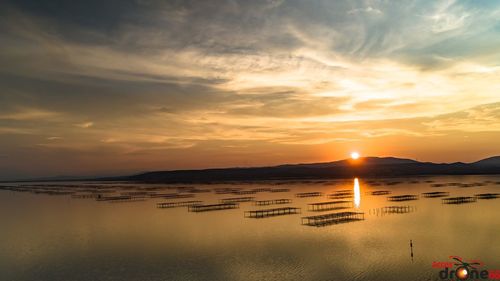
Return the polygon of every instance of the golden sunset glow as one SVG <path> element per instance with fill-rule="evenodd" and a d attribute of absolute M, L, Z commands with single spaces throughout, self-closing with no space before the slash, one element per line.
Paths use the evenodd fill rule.
<path fill-rule="evenodd" d="M 339 160 L 354 146 L 372 156 L 392 156 L 439 162 L 472 161 L 500 153 L 500 84 L 498 16 L 500 9 L 494 2 L 416 1 L 400 5 L 388 2 L 298 1 L 269 0 L 265 1 L 231 1 L 232 5 L 221 5 L 209 0 L 190 5 L 181 1 L 137 1 L 136 7 L 112 12 L 95 23 L 77 19 L 95 18 L 92 15 L 70 17 L 65 13 L 57 14 L 47 5 L 23 6 L 14 2 L 2 18 L 0 54 L 2 90 L 0 94 L 0 161 L 0 178 L 68 174 L 73 175 L 118 174 L 141 171 L 241 166 L 258 166 Z"/>

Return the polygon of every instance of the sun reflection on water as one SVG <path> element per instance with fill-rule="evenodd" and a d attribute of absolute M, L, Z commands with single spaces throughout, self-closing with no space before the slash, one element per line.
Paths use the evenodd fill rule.
<path fill-rule="evenodd" d="M 360 189 L 359 182 L 358 178 L 355 178 L 354 181 L 354 204 L 356 208 L 359 208 L 361 199 L 360 196 Z"/>

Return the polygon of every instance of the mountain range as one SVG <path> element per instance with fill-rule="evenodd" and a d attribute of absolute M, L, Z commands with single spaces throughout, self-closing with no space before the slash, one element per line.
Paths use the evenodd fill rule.
<path fill-rule="evenodd" d="M 124 180 L 150 182 L 203 182 L 249 180 L 321 179 L 360 177 L 387 177 L 433 175 L 447 175 L 500 174 L 500 156 L 496 156 L 470 163 L 457 162 L 453 163 L 442 163 L 420 162 L 415 160 L 389 157 L 365 157 L 357 159 L 349 159 L 331 162 L 300 164 L 288 164 L 268 167 L 220 168 L 197 170 L 180 170 L 148 172 L 130 176 L 110 178 L 107 180 Z"/>

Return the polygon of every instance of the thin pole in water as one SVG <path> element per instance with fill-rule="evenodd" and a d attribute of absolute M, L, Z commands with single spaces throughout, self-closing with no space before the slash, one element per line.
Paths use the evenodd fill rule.
<path fill-rule="evenodd" d="M 414 257 L 413 252 L 413 244 L 411 239 L 410 238 L 410 243 L 411 257 L 413 263 L 413 255 Z"/>

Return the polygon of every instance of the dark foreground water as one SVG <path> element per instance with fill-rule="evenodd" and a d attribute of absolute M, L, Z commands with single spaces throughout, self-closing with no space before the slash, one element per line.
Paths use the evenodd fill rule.
<path fill-rule="evenodd" d="M 500 199 L 479 199 L 475 202 L 463 204 L 442 204 L 442 198 L 425 198 L 422 193 L 438 191 L 449 192 L 449 197 L 470 196 L 481 193 L 500 193 L 500 177 L 467 176 L 463 177 L 445 177 L 390 179 L 359 179 L 359 186 L 354 185 L 354 179 L 339 181 L 299 181 L 194 185 L 158 185 L 119 183 L 56 183 L 4 184 L 8 190 L 0 190 L 0 280 L 247 280 L 439 280 L 439 269 L 431 267 L 433 262 L 450 261 L 449 256 L 461 256 L 464 261 L 479 260 L 485 264 L 480 269 L 500 270 Z M 238 209 L 203 212 L 189 212 L 187 207 L 163 209 L 157 208 L 158 202 L 178 202 L 198 200 L 205 204 L 218 203 L 220 199 L 254 196 L 253 200 L 292 199 L 292 203 L 283 205 L 256 206 L 254 202 L 241 202 Z M 302 217 L 347 211 L 364 212 L 364 220 L 354 221 L 317 227 L 300 224 Z M 244 211 L 288 207 L 301 207 L 301 214 L 285 215 L 259 219 L 245 218 Z M 345 200 L 350 208 L 318 212 L 308 211 L 310 203 Z M 124 202 L 96 201 L 97 196 L 132 195 L 132 199 Z M 394 202 L 387 200 L 390 195 L 419 195 L 417 200 Z M 150 198 L 156 194 L 173 194 L 193 194 L 193 197 L 172 199 Z M 295 194 L 304 192 L 323 192 L 324 196 L 299 198 Z M 400 213 L 390 213 L 386 206 L 404 206 Z M 371 191 L 390 190 L 388 195 L 372 195 Z M 291 189 L 287 192 L 270 192 L 269 189 Z M 338 198 L 331 199 L 326 196 L 336 192 Z M 256 193 L 244 192 L 256 189 Z"/>

